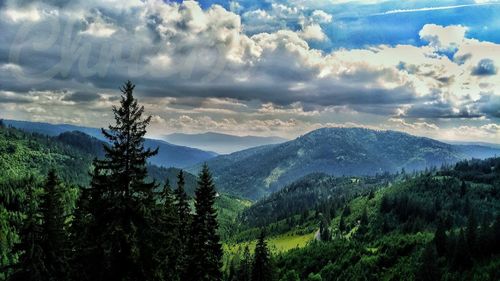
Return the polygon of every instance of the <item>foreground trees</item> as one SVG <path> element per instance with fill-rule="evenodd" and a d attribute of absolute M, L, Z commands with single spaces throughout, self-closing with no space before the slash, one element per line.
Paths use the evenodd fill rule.
<path fill-rule="evenodd" d="M 39 191 L 33 180 L 28 181 L 26 193 L 25 220 L 20 234 L 21 238 L 21 242 L 18 246 L 21 252 L 20 261 L 15 268 L 10 280 L 67 280 L 69 272 L 68 257 L 68 245 L 67 234 L 65 230 L 65 218 L 62 186 L 61 186 L 54 170 L 50 170 L 47 177 L 45 185 Z M 37 195 L 38 191 L 42 194 Z"/>
<path fill-rule="evenodd" d="M 68 260 L 68 245 L 67 236 L 65 230 L 65 218 L 62 187 L 59 184 L 55 171 L 51 170 L 48 174 L 47 180 L 42 197 L 40 210 L 42 215 L 42 248 L 44 251 L 44 264 L 49 276 L 48 280 L 67 280 L 69 269 Z"/>
<path fill-rule="evenodd" d="M 204 166 L 201 172 L 195 199 L 195 211 L 192 215 L 188 197 L 184 190 L 184 180 L 182 170 L 178 177 L 177 189 L 174 194 L 168 182 L 161 189 L 156 182 L 147 180 L 146 160 L 158 151 L 144 148 L 144 136 L 151 117 L 142 117 L 144 110 L 133 96 L 134 85 L 128 81 L 122 88 L 122 99 L 119 107 L 113 107 L 115 123 L 102 132 L 108 140 L 109 145 L 105 145 L 105 158 L 94 161 L 90 186 L 82 189 L 72 216 L 65 213 L 62 188 L 54 171 L 49 172 L 41 197 L 41 204 L 37 205 L 36 188 L 28 189 L 20 247 L 21 256 L 9 280 L 40 280 L 44 281 L 81 280 L 95 281 L 104 280 L 221 280 L 222 250 L 217 231 L 216 211 L 213 205 L 216 199 L 216 192 L 208 167 Z"/>
<path fill-rule="evenodd" d="M 152 214 L 156 206 L 154 188 L 158 185 L 154 182 L 146 182 L 146 159 L 158 153 L 144 148 L 144 137 L 150 117 L 142 118 L 144 108 L 139 106 L 133 95 L 134 85 L 128 81 L 121 89 L 123 94 L 120 108 L 113 107 L 116 124 L 102 131 L 105 137 L 109 140 L 110 146 L 105 146 L 105 159 L 94 161 L 94 170 L 88 198 L 82 198 L 79 205 L 80 211 L 84 208 L 83 204 L 88 204 L 89 214 L 85 215 L 86 222 L 75 221 L 76 224 L 83 224 L 84 238 L 81 245 L 75 245 L 74 250 L 76 254 L 75 260 L 86 260 L 82 270 L 88 273 L 87 277 L 78 274 L 73 277 L 92 280 L 138 280 L 146 276 L 150 278 L 155 275 L 156 270 L 153 260 L 153 249 L 157 246 L 152 244 L 151 236 L 154 232 L 154 220 Z M 80 216 L 75 219 L 84 219 Z"/>
<path fill-rule="evenodd" d="M 256 245 L 252 273 L 252 281 L 267 281 L 272 280 L 273 276 L 269 251 L 265 239 L 265 235 L 263 230 L 262 230 Z"/>
<path fill-rule="evenodd" d="M 253 258 L 247 245 L 244 249 L 242 256 L 238 255 L 234 256 L 229 265 L 229 271 L 224 280 L 231 281 L 271 281 L 276 280 L 275 277 L 276 273 L 274 269 L 270 251 L 267 244 L 263 228 L 256 243 Z"/>
<path fill-rule="evenodd" d="M 219 280 L 223 277 L 220 269 L 222 265 L 222 250 L 219 236 L 217 233 L 218 224 L 216 219 L 217 215 L 214 205 L 216 197 L 216 193 L 212 178 L 207 165 L 205 163 L 199 175 L 198 187 L 195 194 L 195 205 L 196 213 L 194 214 L 190 233 L 188 252 L 189 254 L 187 271 L 184 280 L 189 281 L 214 281 Z"/>
<path fill-rule="evenodd" d="M 133 95 L 134 85 L 128 81 L 122 88 L 121 107 L 113 108 L 116 124 L 102 131 L 111 145 L 105 147 L 105 159 L 96 161 L 91 186 L 82 196 L 77 211 L 90 213 L 76 215 L 74 225 L 80 225 L 79 229 L 86 237 L 74 246 L 75 261 L 83 261 L 81 270 L 88 273 L 87 275 L 75 274 L 74 279 L 91 280 L 181 280 L 219 280 L 222 251 L 217 232 L 216 212 L 214 208 L 215 190 L 208 167 L 204 166 L 201 174 L 195 202 L 196 212 L 192 220 L 188 197 L 184 190 L 184 180 L 182 170 L 178 177 L 177 190 L 172 194 L 168 181 L 161 192 L 155 192 L 158 186 L 155 182 L 147 182 L 146 160 L 158 152 L 144 148 L 144 136 L 151 117 L 142 118 L 144 108 L 139 106 Z M 187 262 L 191 266 L 189 271 L 185 270 Z"/>

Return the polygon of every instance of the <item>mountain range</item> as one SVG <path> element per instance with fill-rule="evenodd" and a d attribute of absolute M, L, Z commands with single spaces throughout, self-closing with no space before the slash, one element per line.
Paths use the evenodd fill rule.
<path fill-rule="evenodd" d="M 500 155 L 500 149 L 476 145 L 453 145 L 427 138 L 413 136 L 405 133 L 393 131 L 380 131 L 361 128 L 323 128 L 311 132 L 291 141 L 280 144 L 263 146 L 216 157 L 206 161 L 213 173 L 216 184 L 221 191 L 239 195 L 251 199 L 259 199 L 308 174 L 318 172 L 336 176 L 374 175 L 386 172 L 395 173 L 404 169 L 409 172 L 446 164 L 453 164 L 462 159 L 490 157 L 496 155 Z M 197 165 L 187 169 L 192 172 L 198 171 L 201 166 Z"/>
<path fill-rule="evenodd" d="M 476 144 L 450 144 L 423 137 L 418 137 L 395 131 L 380 131 L 361 128 L 322 128 L 286 142 L 259 146 L 219 156 L 215 153 L 193 148 L 171 144 L 160 140 L 146 139 L 145 146 L 152 148 L 159 147 L 159 154 L 149 160 L 155 166 L 185 168 L 193 174 L 197 174 L 202 163 L 207 162 L 212 172 L 219 191 L 255 200 L 274 192 L 302 177 L 312 173 L 323 173 L 333 176 L 360 176 L 380 174 L 386 172 L 392 173 L 404 170 L 409 172 L 446 164 L 452 164 L 463 159 L 492 157 L 500 154 L 500 148 Z M 64 140 L 75 136 L 75 130 L 104 141 L 99 129 L 69 125 L 57 125 L 24 121 L 4 120 L 6 125 L 51 136 L 58 136 Z M 191 144 L 203 143 L 203 139 L 221 139 L 230 143 L 233 136 L 209 133 L 197 135 L 188 135 L 178 134 L 170 136 L 178 140 L 192 138 Z M 100 143 L 89 142 L 82 145 L 81 149 L 92 147 L 101 147 Z M 270 141 L 274 138 L 261 138 L 260 141 Z M 248 141 L 255 137 L 243 137 Z"/>
<path fill-rule="evenodd" d="M 158 154 L 149 160 L 151 164 L 164 167 L 174 167 L 181 168 L 194 165 L 207 160 L 216 156 L 216 153 L 199 149 L 171 144 L 162 140 L 146 139 L 145 142 L 145 147 L 153 149 L 159 148 Z M 107 141 L 102 134 L 100 129 L 96 128 L 85 127 L 65 124 L 55 124 L 35 122 L 11 120 L 3 120 L 5 125 L 20 129 L 24 131 L 33 132 L 50 136 L 57 136 L 65 132 L 78 131 L 86 134 L 102 141 Z"/>
<path fill-rule="evenodd" d="M 254 147 L 271 144 L 276 144 L 285 142 L 287 139 L 276 137 L 243 136 L 238 136 L 226 134 L 210 132 L 199 134 L 191 134 L 175 133 L 164 136 L 163 139 L 172 144 L 181 145 L 215 152 L 221 154 L 226 154 Z"/>

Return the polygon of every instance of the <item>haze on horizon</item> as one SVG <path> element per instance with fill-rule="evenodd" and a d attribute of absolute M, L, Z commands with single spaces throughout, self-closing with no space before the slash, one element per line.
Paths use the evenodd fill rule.
<path fill-rule="evenodd" d="M 468 1 L 314 1 L 310 0 L 266 1 L 116 1 L 17 1 L 8 0 L 0 2 L 0 118 L 100 127 L 111 122 L 110 107 L 118 102 L 120 85 L 129 78 L 137 85 L 135 93 L 149 114 L 153 115 L 150 134 L 156 136 L 177 132 L 191 133 L 216 132 L 238 135 L 278 136 L 290 139 L 317 128 L 342 126 L 397 130 L 442 140 L 500 142 L 500 18 L 500 2 L 484 0 Z"/>

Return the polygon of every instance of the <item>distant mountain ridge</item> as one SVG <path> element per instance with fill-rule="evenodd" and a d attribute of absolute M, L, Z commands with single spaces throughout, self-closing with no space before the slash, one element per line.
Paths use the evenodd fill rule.
<path fill-rule="evenodd" d="M 183 145 L 196 148 L 210 151 L 214 151 L 220 154 L 226 154 L 254 147 L 271 144 L 276 144 L 285 142 L 287 139 L 276 137 L 244 136 L 238 136 L 226 134 L 210 132 L 197 134 L 174 133 L 164 136 L 163 139 L 172 144 Z"/>
<path fill-rule="evenodd" d="M 495 148 L 500 148 L 500 143 L 478 142 L 480 141 L 442 141 L 453 145 L 462 145 L 475 146 L 479 146 Z"/>
<path fill-rule="evenodd" d="M 500 149 L 479 146 L 453 145 L 427 138 L 413 136 L 406 133 L 391 131 L 379 131 L 362 128 L 324 128 L 313 131 L 298 138 L 281 144 L 264 146 L 216 157 L 207 161 L 214 175 L 215 181 L 220 190 L 253 199 L 257 199 L 281 189 L 285 185 L 311 173 L 323 173 L 336 176 L 342 176 L 375 175 L 376 173 L 420 170 L 433 166 L 439 166 L 443 164 L 452 164 L 462 159 L 491 157 L 496 154 L 500 155 Z M 200 168 L 195 166 L 188 170 L 195 172 Z"/>
<path fill-rule="evenodd" d="M 158 166 L 184 168 L 207 160 L 216 156 L 217 154 L 213 152 L 198 149 L 184 146 L 174 145 L 161 140 L 150 139 L 146 139 L 144 147 L 154 149 L 159 147 L 159 153 L 150 159 L 150 163 Z M 14 127 L 26 131 L 52 136 L 57 136 L 63 133 L 75 131 L 79 131 L 102 141 L 107 141 L 102 134 L 100 129 L 87 127 L 64 124 L 55 124 L 14 120 L 3 120 L 5 125 Z"/>

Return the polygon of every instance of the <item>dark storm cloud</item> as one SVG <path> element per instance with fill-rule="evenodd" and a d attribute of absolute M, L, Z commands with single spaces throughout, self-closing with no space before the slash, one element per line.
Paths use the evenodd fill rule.
<path fill-rule="evenodd" d="M 0 103 L 10 103 L 23 104 L 32 103 L 33 101 L 29 98 L 25 97 L 21 95 L 15 94 L 7 94 L 0 91 Z"/>
<path fill-rule="evenodd" d="M 460 56 L 456 56 L 454 57 L 454 61 L 461 65 L 463 64 L 472 57 L 472 54 L 468 53 Z"/>
<path fill-rule="evenodd" d="M 471 73 L 472 75 L 479 76 L 489 76 L 497 74 L 497 68 L 495 65 L 493 60 L 489 59 L 483 59 L 478 62 L 477 66 L 474 67 Z"/>
<path fill-rule="evenodd" d="M 64 101 L 81 102 L 90 102 L 94 101 L 99 100 L 101 96 L 99 94 L 86 92 L 77 92 L 70 94 L 66 95 L 63 99 Z"/>
<path fill-rule="evenodd" d="M 486 115 L 491 117 L 500 118 L 500 96 L 498 96 L 491 94 L 483 94 L 478 102 L 479 111 Z"/>
<path fill-rule="evenodd" d="M 405 117 L 414 118 L 440 118 L 444 119 L 467 118 L 478 118 L 482 116 L 482 114 L 472 111 L 466 108 L 462 108 L 457 112 L 450 103 L 440 101 L 436 101 L 432 103 L 424 103 L 416 104 L 412 105 L 410 109 L 405 113 Z"/>

